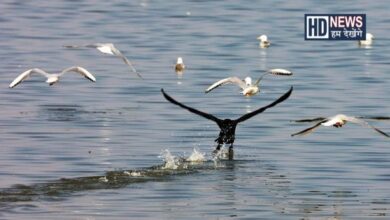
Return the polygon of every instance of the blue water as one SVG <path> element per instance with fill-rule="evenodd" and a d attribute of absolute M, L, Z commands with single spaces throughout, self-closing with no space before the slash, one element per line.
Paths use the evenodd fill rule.
<path fill-rule="evenodd" d="M 310 135 L 291 138 L 290 134 L 306 128 L 310 124 L 296 124 L 292 120 L 343 113 L 358 116 L 390 116 L 390 77 L 389 73 L 390 47 L 388 9 L 388 1 L 364 1 L 321 3 L 313 0 L 299 1 L 137 1 L 21 1 L 3 0 L 0 4 L 0 86 L 0 219 L 373 219 L 388 219 L 390 214 L 390 141 L 374 131 L 350 123 L 341 129 L 322 127 Z M 304 13 L 367 13 L 367 28 L 376 38 L 372 48 L 359 48 L 355 41 L 303 41 Z M 215 124 L 168 103 L 160 93 L 161 87 L 178 100 L 222 118 L 234 118 L 271 102 L 288 90 L 292 84 L 295 91 L 287 101 L 239 125 L 236 132 L 235 161 L 220 161 L 216 165 L 211 159 L 211 151 L 215 148 L 214 141 L 219 131 Z M 249 75 L 255 78 L 269 68 L 285 68 L 294 72 L 293 77 L 266 77 L 261 84 L 261 94 L 245 99 L 234 85 L 226 85 L 206 95 L 203 91 L 216 80 L 233 75 L 244 77 Z M 21 72 L 34 67 L 55 72 L 73 65 L 83 66 L 96 76 L 98 82 L 92 83 L 75 74 L 67 74 L 54 86 L 48 87 L 38 75 L 10 90 L 7 85 Z M 112 41 L 129 59 L 146 80 L 138 79 L 120 59 L 100 53 L 93 49 L 68 50 L 61 47 L 66 44 L 81 44 Z M 197 166 L 181 167 L 175 170 L 162 170 L 163 160 L 159 155 L 167 148 L 174 156 L 187 157 L 195 148 L 206 154 L 207 161 Z M 180 79 L 172 66 L 180 55 L 188 68 Z M 258 48 L 256 37 L 267 33 L 272 45 L 265 49 Z M 369 121 L 384 132 L 390 132 L 390 121 Z M 149 174 L 141 177 L 129 177 L 122 173 L 130 170 L 141 170 Z"/>

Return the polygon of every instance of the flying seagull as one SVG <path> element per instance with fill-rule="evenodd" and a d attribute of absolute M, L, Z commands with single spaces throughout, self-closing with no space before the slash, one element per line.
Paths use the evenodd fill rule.
<path fill-rule="evenodd" d="M 260 91 L 259 86 L 260 82 L 264 76 L 271 74 L 272 75 L 280 75 L 289 76 L 293 74 L 291 71 L 285 69 L 281 69 L 277 68 L 279 69 L 271 69 L 267 71 L 260 78 L 259 77 L 253 85 L 252 83 L 252 79 L 251 77 L 247 77 L 243 80 L 235 76 L 230 77 L 220 80 L 216 82 L 210 86 L 205 90 L 205 93 L 208 93 L 216 88 L 221 86 L 227 84 L 233 83 L 237 85 L 242 89 L 241 93 L 245 96 L 247 97 L 252 96 L 256 94 Z"/>
<path fill-rule="evenodd" d="M 182 57 L 178 57 L 177 60 L 177 62 L 175 66 L 175 72 L 179 74 L 183 73 L 183 72 L 185 69 L 185 65 L 183 61 Z"/>
<path fill-rule="evenodd" d="M 261 48 L 265 48 L 269 47 L 271 43 L 270 44 L 270 40 L 269 42 L 268 39 L 267 35 L 261 35 L 256 39 L 260 41 L 259 43 L 259 47 Z"/>
<path fill-rule="evenodd" d="M 65 69 L 59 73 L 52 74 L 48 73 L 41 69 L 37 68 L 30 69 L 22 73 L 18 76 L 10 83 L 9 87 L 12 88 L 16 86 L 20 83 L 25 80 L 31 75 L 34 73 L 38 73 L 47 78 L 46 83 L 48 83 L 50 86 L 58 82 L 61 76 L 62 77 L 65 73 L 70 72 L 75 72 L 80 74 L 91 81 L 94 82 L 96 81 L 95 77 L 88 71 L 82 67 L 77 66 L 73 66 Z"/>
<path fill-rule="evenodd" d="M 68 48 L 73 49 L 85 47 L 88 48 L 94 48 L 105 54 L 113 55 L 118 57 L 122 59 L 132 70 L 135 74 L 136 73 L 139 78 L 143 79 L 139 72 L 137 72 L 137 71 L 131 63 L 121 52 L 121 51 L 116 48 L 113 43 L 93 43 L 95 44 L 77 45 L 64 45 L 65 48 Z"/>
<path fill-rule="evenodd" d="M 214 141 L 218 144 L 214 152 L 217 153 L 220 149 L 222 144 L 230 144 L 229 151 L 228 156 L 229 154 L 229 160 L 233 160 L 234 153 L 233 150 L 233 145 L 235 138 L 235 132 L 237 124 L 238 124 L 260 113 L 261 113 L 267 109 L 272 107 L 282 102 L 288 98 L 291 94 L 293 90 L 293 86 L 291 89 L 275 101 L 268 105 L 260 108 L 252 112 L 246 114 L 234 120 L 230 119 L 220 119 L 213 115 L 195 109 L 185 105 L 177 101 L 165 93 L 162 88 L 161 91 L 166 99 L 170 102 L 183 108 L 193 113 L 215 122 L 219 126 L 220 130 L 219 137 Z"/>
<path fill-rule="evenodd" d="M 312 119 L 308 119 L 298 120 L 294 122 L 319 122 L 313 126 L 296 133 L 292 134 L 291 136 L 301 135 L 305 135 L 312 132 L 317 128 L 322 125 L 327 127 L 332 126 L 339 128 L 346 124 L 348 122 L 359 124 L 365 127 L 373 129 L 379 133 L 387 137 L 390 137 L 389 135 L 382 131 L 374 127 L 369 124 L 364 120 L 361 118 L 374 119 L 380 120 L 384 120 L 388 119 L 385 117 L 358 117 L 348 116 L 343 114 L 339 114 L 334 116 L 326 118 L 320 117 Z"/>

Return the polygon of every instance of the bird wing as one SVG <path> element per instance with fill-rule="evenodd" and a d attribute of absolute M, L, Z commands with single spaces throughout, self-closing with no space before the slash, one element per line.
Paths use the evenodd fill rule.
<path fill-rule="evenodd" d="M 112 43 L 112 50 L 113 54 L 119 57 L 131 68 L 134 73 L 136 73 L 139 78 L 143 79 L 143 78 L 140 74 L 134 67 L 131 62 L 127 59 L 127 57 L 123 55 L 119 49 L 117 49 Z"/>
<path fill-rule="evenodd" d="M 167 94 L 165 92 L 162 88 L 161 91 L 166 99 L 170 102 L 183 108 L 188 110 L 189 111 L 205 118 L 213 121 L 217 123 L 219 123 L 221 120 L 216 117 L 212 115 L 195 109 L 187 106 L 177 101 L 171 97 Z"/>
<path fill-rule="evenodd" d="M 289 76 L 294 74 L 290 71 L 285 69 L 278 68 L 274 68 L 276 69 L 271 69 L 267 71 L 269 73 L 275 75 L 280 75 Z"/>
<path fill-rule="evenodd" d="M 260 113 L 261 113 L 267 109 L 272 107 L 282 102 L 288 98 L 291 94 L 293 90 L 293 87 L 291 87 L 290 90 L 283 95 L 279 98 L 270 104 L 266 106 L 260 108 L 252 112 L 246 114 L 235 120 L 238 123 L 242 122 Z"/>
<path fill-rule="evenodd" d="M 326 119 L 327 118 L 321 117 L 316 117 L 318 118 L 307 119 L 295 120 L 292 122 L 299 122 L 297 123 L 306 122 L 311 122 L 322 121 Z"/>
<path fill-rule="evenodd" d="M 379 133 L 387 137 L 390 137 L 388 134 L 371 125 L 365 121 L 364 120 L 353 117 L 346 117 L 346 120 L 351 122 L 354 123 L 359 124 L 365 127 L 373 129 Z"/>
<path fill-rule="evenodd" d="M 91 44 L 75 45 L 63 45 L 63 47 L 70 49 L 74 49 L 86 47 L 87 48 L 93 48 L 97 49 L 96 48 L 101 46 L 104 44 L 98 43 L 94 43 L 96 44 Z"/>
<path fill-rule="evenodd" d="M 67 68 L 62 71 L 59 75 L 61 76 L 68 72 L 75 72 L 80 74 L 86 78 L 93 82 L 96 82 L 96 78 L 88 71 L 85 68 L 77 66 L 73 66 L 68 68 Z"/>
<path fill-rule="evenodd" d="M 101 52 L 107 54 L 114 55 L 121 58 L 132 70 L 134 72 L 142 79 L 144 78 L 140 75 L 128 59 L 115 47 L 113 43 L 93 43 L 95 44 L 76 45 L 64 45 L 65 48 L 79 48 L 84 47 L 89 48 L 93 48 L 97 49 Z M 109 49 L 109 50 L 106 49 L 110 48 Z"/>
<path fill-rule="evenodd" d="M 63 45 L 64 48 L 73 49 L 84 47 L 84 45 Z"/>
<path fill-rule="evenodd" d="M 216 82 L 209 87 L 205 90 L 205 93 L 207 93 L 220 86 L 231 83 L 235 83 L 243 89 L 247 88 L 246 87 L 246 84 L 240 79 L 237 77 L 230 77 L 223 79 Z"/>
<path fill-rule="evenodd" d="M 258 86 L 260 82 L 264 76 L 269 74 L 271 73 L 266 72 L 268 73 L 265 73 L 257 79 L 255 83 L 253 84 L 257 86 Z"/>
<path fill-rule="evenodd" d="M 131 68 L 134 73 L 136 73 L 139 78 L 143 79 L 143 78 L 140 73 L 136 70 L 130 61 L 122 54 L 117 56 L 121 57 L 119 58 L 123 58 L 121 59 Z"/>
<path fill-rule="evenodd" d="M 30 69 L 22 73 L 18 76 L 10 83 L 9 87 L 12 88 L 16 86 L 26 79 L 33 73 L 38 73 L 48 78 L 50 75 L 50 74 L 46 72 L 41 69 L 37 68 L 32 68 L 34 69 Z"/>
<path fill-rule="evenodd" d="M 324 120 L 319 122 L 313 126 L 308 128 L 296 133 L 290 135 L 293 136 L 291 137 L 298 135 L 305 135 L 312 132 L 323 123 L 327 121 L 327 119 Z"/>
<path fill-rule="evenodd" d="M 266 71 L 266 73 L 265 73 L 260 77 L 259 78 L 255 83 L 255 85 L 259 85 L 260 82 L 264 76 L 272 74 L 270 75 L 276 75 L 289 76 L 293 74 L 291 71 L 284 69 L 276 68 L 278 69 L 271 69 Z"/>
<path fill-rule="evenodd" d="M 98 49 L 100 52 L 113 55 L 113 52 L 112 54 L 111 49 L 108 51 L 106 51 L 98 48 L 105 48 L 105 47 L 109 48 L 113 47 L 111 43 L 95 43 L 91 44 L 75 45 L 63 45 L 63 47 L 70 49 L 87 48 L 91 48 Z"/>
<path fill-rule="evenodd" d="M 390 120 L 390 117 L 384 116 L 360 116 L 356 118 L 362 119 L 377 120 Z"/>

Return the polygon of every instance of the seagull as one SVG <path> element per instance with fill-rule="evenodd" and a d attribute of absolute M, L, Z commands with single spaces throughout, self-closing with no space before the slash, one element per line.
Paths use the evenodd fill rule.
<path fill-rule="evenodd" d="M 94 76 L 88 71 L 82 67 L 77 66 L 73 66 L 65 69 L 59 73 L 57 74 L 50 74 L 41 69 L 37 68 L 30 69 L 22 73 L 11 82 L 9 86 L 11 88 L 13 88 L 26 79 L 32 74 L 34 73 L 38 73 L 47 78 L 46 83 L 48 83 L 50 86 L 58 82 L 61 76 L 68 72 L 75 72 L 80 74 L 86 78 L 93 82 L 97 82 Z"/>
<path fill-rule="evenodd" d="M 233 120 L 231 119 L 220 119 L 215 116 L 208 113 L 203 112 L 193 108 L 185 105 L 177 101 L 171 97 L 161 88 L 161 91 L 166 99 L 173 104 L 177 105 L 193 113 L 210 120 L 215 122 L 218 126 L 220 128 L 220 132 L 218 138 L 214 140 L 218 144 L 213 153 L 217 154 L 223 144 L 230 144 L 228 156 L 229 160 L 233 160 L 233 154 L 234 156 L 233 148 L 233 144 L 235 140 L 235 134 L 236 126 L 240 123 L 258 114 L 263 112 L 267 109 L 272 107 L 286 100 L 291 94 L 293 90 L 292 86 L 289 91 L 276 100 L 270 104 L 249 113 L 245 114 L 238 118 Z"/>
<path fill-rule="evenodd" d="M 374 37 L 371 33 L 366 33 L 366 40 L 360 40 L 358 41 L 359 45 L 364 46 L 368 46 L 372 45 L 372 44 Z"/>
<path fill-rule="evenodd" d="M 177 60 L 177 64 L 176 62 L 175 69 L 176 73 L 180 74 L 184 72 L 185 68 L 185 67 L 182 57 L 178 57 Z"/>
<path fill-rule="evenodd" d="M 390 137 L 389 135 L 382 131 L 372 126 L 362 119 L 363 118 L 371 119 L 384 120 L 389 119 L 385 117 L 371 117 L 373 118 L 365 117 L 358 117 L 348 116 L 343 114 L 339 114 L 334 116 L 326 118 L 320 117 L 312 119 L 308 119 L 298 120 L 294 122 L 315 122 L 319 121 L 318 123 L 313 126 L 299 132 L 292 134 L 291 136 L 301 135 L 305 135 L 312 132 L 318 127 L 322 125 L 327 127 L 332 126 L 339 128 L 346 124 L 348 122 L 359 124 L 365 127 L 373 129 L 379 133 L 387 137 Z"/>
<path fill-rule="evenodd" d="M 77 45 L 64 45 L 65 48 L 69 48 L 72 49 L 84 47 L 89 48 L 95 48 L 101 52 L 105 54 L 113 55 L 118 57 L 122 59 L 132 70 L 135 74 L 136 73 L 139 78 L 143 79 L 139 72 L 137 72 L 137 71 L 131 63 L 121 52 L 121 51 L 116 48 L 113 43 L 93 43 L 95 44 Z"/>
<path fill-rule="evenodd" d="M 256 39 L 260 41 L 259 46 L 261 48 L 268 48 L 270 45 L 271 44 L 269 40 L 268 42 L 268 38 L 267 35 L 261 35 Z"/>
<path fill-rule="evenodd" d="M 248 97 L 252 96 L 256 94 L 260 91 L 259 86 L 259 84 L 263 77 L 270 74 L 273 75 L 281 75 L 288 76 L 293 74 L 291 71 L 284 69 L 277 68 L 279 69 L 271 69 L 267 71 L 253 84 L 252 83 L 252 79 L 251 77 L 247 77 L 243 80 L 235 76 L 226 78 L 218 81 L 213 84 L 206 89 L 204 93 L 208 93 L 214 89 L 220 86 L 231 83 L 235 83 L 237 85 L 242 89 L 241 93 L 245 96 Z"/>

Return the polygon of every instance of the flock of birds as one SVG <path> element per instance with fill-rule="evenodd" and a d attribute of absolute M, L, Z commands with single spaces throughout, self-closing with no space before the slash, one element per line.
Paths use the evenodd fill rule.
<path fill-rule="evenodd" d="M 33 74 L 39 73 L 42 76 L 46 77 L 46 81 L 50 86 L 58 82 L 59 80 L 65 73 L 72 72 L 78 73 L 93 82 L 96 82 L 96 78 L 89 71 L 82 67 L 78 66 L 73 66 L 75 67 L 70 67 L 65 69 L 59 73 L 55 73 L 51 74 L 41 69 L 37 68 L 30 69 L 22 73 L 18 76 L 10 83 L 9 88 L 13 88 L 25 80 Z M 96 44 L 76 45 L 64 45 L 65 48 L 75 49 L 80 48 L 94 48 L 105 54 L 113 55 L 118 57 L 122 59 L 131 69 L 135 73 L 136 73 L 138 77 L 142 79 L 141 75 L 134 67 L 128 59 L 111 43 L 94 43 Z"/>
<path fill-rule="evenodd" d="M 212 115 L 187 106 L 175 100 L 162 90 L 164 97 L 170 102 L 181 107 L 186 109 L 191 112 L 216 122 L 221 130 L 220 134 L 216 141 L 218 145 L 215 151 L 219 151 L 222 144 L 231 144 L 229 151 L 229 159 L 233 159 L 233 147 L 235 128 L 238 123 L 256 115 L 277 104 L 287 99 L 293 90 L 292 86 L 289 91 L 271 104 L 244 115 L 238 119 L 234 120 L 228 119 L 220 119 Z M 290 136 L 305 135 L 310 133 L 320 126 L 333 126 L 338 128 L 343 126 L 348 122 L 355 123 L 374 130 L 383 136 L 390 137 L 388 134 L 371 125 L 363 119 L 382 120 L 389 120 L 390 118 L 386 117 L 354 117 L 341 114 L 325 118 L 322 117 L 311 119 L 296 120 L 295 122 L 318 122 L 314 125 L 297 133 L 295 133 Z M 263 78 L 268 75 L 283 76 L 289 76 L 294 75 L 290 70 L 278 68 L 268 70 L 253 83 L 252 78 L 248 77 L 241 79 L 236 76 L 231 76 L 220 80 L 210 85 L 205 91 L 206 94 L 221 86 L 228 84 L 235 84 L 241 88 L 241 94 L 248 97 L 258 94 L 260 91 L 260 83 Z M 9 85 L 10 88 L 14 88 L 32 75 L 38 74 L 46 78 L 46 83 L 52 85 L 58 82 L 62 76 L 70 72 L 77 73 L 89 80 L 95 83 L 96 79 L 89 71 L 82 67 L 78 66 L 73 66 L 63 70 L 59 73 L 49 73 L 41 69 L 37 68 L 30 69 L 25 71 L 16 77 Z M 112 43 L 94 43 L 96 44 L 74 45 L 64 45 L 64 48 L 72 49 L 87 48 L 92 48 L 96 49 L 102 53 L 112 55 L 122 59 L 125 64 L 140 78 L 143 79 L 142 75 L 137 71 L 129 60 Z M 178 57 L 174 68 L 177 74 L 183 74 L 186 68 L 182 57 Z M 268 48 L 271 44 L 266 35 L 262 35 L 257 38 L 259 41 L 259 48 Z M 371 33 L 366 33 L 366 40 L 362 40 L 357 43 L 361 46 L 370 46 L 373 42 L 374 37 Z"/>

